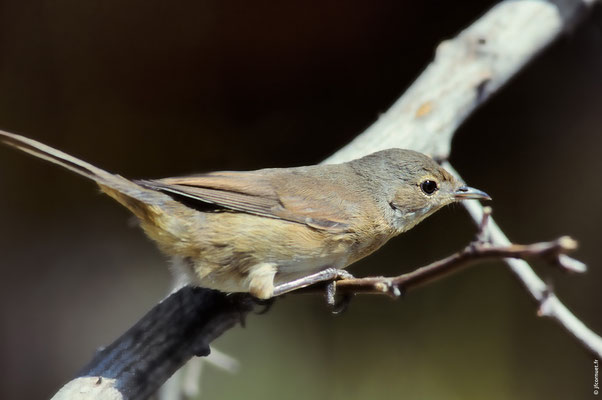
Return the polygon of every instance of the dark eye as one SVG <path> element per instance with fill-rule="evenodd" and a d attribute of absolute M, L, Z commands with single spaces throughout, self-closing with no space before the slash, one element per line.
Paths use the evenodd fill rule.
<path fill-rule="evenodd" d="M 420 186 L 423 192 L 428 195 L 432 195 L 438 188 L 437 183 L 434 181 L 430 180 L 426 180 L 420 184 Z"/>

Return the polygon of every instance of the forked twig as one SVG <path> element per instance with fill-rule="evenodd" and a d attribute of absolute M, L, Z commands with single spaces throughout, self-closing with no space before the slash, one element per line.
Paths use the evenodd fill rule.
<path fill-rule="evenodd" d="M 539 257 L 563 267 L 562 256 L 577 249 L 577 242 L 570 237 L 564 236 L 553 241 L 536 243 L 524 245 L 514 244 L 507 246 L 494 246 L 491 241 L 486 239 L 485 231 L 490 213 L 485 213 L 476 240 L 472 242 L 462 250 L 454 254 L 408 273 L 393 277 L 369 277 L 336 281 L 336 289 L 339 294 L 349 293 L 354 294 L 384 294 L 394 297 L 398 297 L 407 290 L 442 278 L 477 261 L 490 259 L 511 258 L 524 259 L 534 257 Z M 573 272 L 582 272 L 582 270 L 565 267 L 565 270 Z"/>

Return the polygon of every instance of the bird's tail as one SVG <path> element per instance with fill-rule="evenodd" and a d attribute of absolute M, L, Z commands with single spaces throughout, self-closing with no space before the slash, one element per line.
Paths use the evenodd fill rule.
<path fill-rule="evenodd" d="M 0 141 L 42 159 L 49 161 L 95 181 L 100 186 L 101 190 L 126 207 L 142 220 L 154 219 L 152 214 L 157 214 L 162 202 L 170 198 L 159 192 L 142 187 L 135 183 L 118 175 L 107 172 L 88 163 L 37 141 L 15 134 L 0 130 Z"/>

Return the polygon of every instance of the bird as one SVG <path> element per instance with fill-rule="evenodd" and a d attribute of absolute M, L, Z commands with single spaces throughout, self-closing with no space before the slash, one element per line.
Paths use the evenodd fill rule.
<path fill-rule="evenodd" d="M 63 167 L 96 182 L 100 190 L 128 209 L 138 220 L 143 231 L 170 258 L 180 284 L 204 287 L 228 293 L 246 292 L 259 299 L 265 299 L 324 280 L 347 276 L 343 269 L 377 250 L 390 239 L 408 230 L 446 205 L 468 199 L 491 200 L 485 192 L 465 185 L 427 155 L 411 150 L 395 148 L 379 151 L 345 163 L 284 168 L 269 168 L 250 171 L 225 171 L 159 179 L 128 179 L 104 170 L 30 138 L 0 130 L 0 141 L 34 156 Z"/>

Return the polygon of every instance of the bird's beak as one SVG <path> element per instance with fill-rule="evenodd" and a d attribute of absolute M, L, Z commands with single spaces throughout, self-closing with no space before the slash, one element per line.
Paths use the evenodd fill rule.
<path fill-rule="evenodd" d="M 458 200 L 474 199 L 481 200 L 492 200 L 490 196 L 486 193 L 480 190 L 470 187 L 466 186 L 462 186 L 456 190 L 455 195 L 455 199 Z"/>

